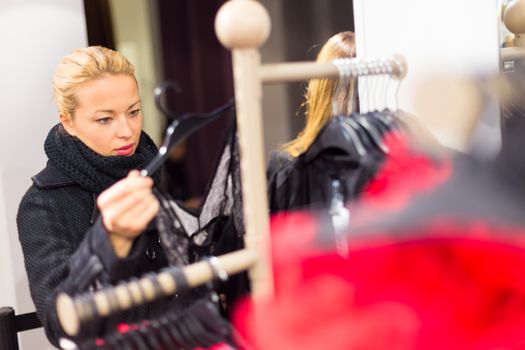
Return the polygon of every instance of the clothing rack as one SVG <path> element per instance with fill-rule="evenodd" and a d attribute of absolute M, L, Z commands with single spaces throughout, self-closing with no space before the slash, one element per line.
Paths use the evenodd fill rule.
<path fill-rule="evenodd" d="M 222 279 L 250 268 L 256 261 L 256 256 L 251 250 L 244 249 L 191 264 L 183 268 L 175 267 L 167 268 L 157 274 L 151 274 L 138 280 L 122 283 L 114 287 L 108 287 L 92 293 L 86 293 L 73 297 L 63 293 L 57 297 L 57 315 L 62 328 L 70 336 L 75 336 L 79 334 L 83 323 L 98 317 L 105 317 L 117 312 L 127 310 L 133 307 L 181 292 L 188 288 L 194 288 L 216 279 Z"/>
<path fill-rule="evenodd" d="M 336 65 L 332 63 L 323 64 L 312 62 L 294 62 L 292 63 L 266 64 L 260 66 L 260 75 L 261 83 L 267 84 L 276 83 L 300 81 L 317 78 L 332 79 L 337 79 L 341 77 L 341 73 Z M 352 59 L 340 59 L 340 64 L 348 69 L 349 76 L 354 77 L 388 74 L 394 79 L 401 80 L 406 76 L 406 62 L 403 56 L 394 53 L 390 58 L 362 60 L 356 58 Z"/>
<path fill-rule="evenodd" d="M 265 170 L 262 117 L 262 83 L 300 81 L 316 78 L 337 79 L 343 76 L 343 70 L 346 77 L 359 77 L 375 75 L 389 75 L 394 79 L 401 80 L 407 75 L 407 65 L 403 56 L 399 55 L 374 60 L 342 59 L 337 65 L 332 63 L 299 62 L 262 65 L 258 48 L 267 39 L 270 29 L 269 15 L 261 4 L 254 0 L 230 0 L 221 7 L 215 21 L 217 36 L 223 45 L 232 50 L 237 124 L 241 157 L 241 173 L 243 197 L 243 211 L 245 226 L 245 249 L 219 256 L 214 264 L 204 261 L 189 265 L 181 269 L 189 288 L 198 286 L 217 278 L 224 273 L 229 275 L 249 269 L 252 297 L 257 298 L 273 295 L 273 282 L 271 266 L 267 188 Z M 97 316 L 107 316 L 112 313 L 174 294 L 177 290 L 176 272 L 181 270 L 174 268 L 138 280 L 124 283 L 95 292 L 73 297 L 61 293 L 57 300 L 57 313 L 59 321 L 67 335 L 74 336 L 80 332 L 81 324 Z"/>
<path fill-rule="evenodd" d="M 246 247 L 257 252 L 258 260 L 249 272 L 253 297 L 272 295 L 273 288 L 270 262 L 271 258 L 270 248 L 267 188 L 265 173 L 262 115 L 262 84 L 305 80 L 313 78 L 339 78 L 341 74 L 338 68 L 332 63 L 320 64 L 307 62 L 262 65 L 258 48 L 266 41 L 270 32 L 270 18 L 264 7 L 256 0 L 230 0 L 220 8 L 215 21 L 216 34 L 223 45 L 232 51 L 234 81 L 239 141 L 241 152 L 241 171 L 246 233 L 245 237 Z M 389 73 L 394 79 L 403 79 L 407 72 L 406 60 L 400 55 L 395 55 L 389 58 L 381 60 L 347 60 L 351 75 L 354 77 Z"/>

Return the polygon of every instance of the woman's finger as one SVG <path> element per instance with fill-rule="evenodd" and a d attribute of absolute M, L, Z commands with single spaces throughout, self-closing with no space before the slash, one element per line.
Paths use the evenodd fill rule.
<path fill-rule="evenodd" d="M 123 213 L 114 224 L 117 231 L 114 233 L 128 237 L 134 237 L 143 232 L 146 227 L 149 223 L 156 215 L 160 207 L 158 200 L 152 195 L 150 195 L 138 203 L 133 207 Z"/>
<path fill-rule="evenodd" d="M 132 193 L 141 189 L 151 189 L 153 185 L 153 179 L 146 177 L 140 177 L 130 176 L 132 177 L 127 177 L 119 181 L 104 191 L 100 194 L 97 200 L 97 204 L 100 209 L 104 208 L 111 205 L 112 203 L 116 202 Z"/>
<path fill-rule="evenodd" d="M 117 220 L 127 211 L 131 209 L 139 203 L 145 198 L 151 194 L 151 190 L 148 188 L 142 188 L 127 194 L 114 201 L 106 203 L 105 206 L 100 207 L 100 211 L 105 221 L 110 222 Z"/>

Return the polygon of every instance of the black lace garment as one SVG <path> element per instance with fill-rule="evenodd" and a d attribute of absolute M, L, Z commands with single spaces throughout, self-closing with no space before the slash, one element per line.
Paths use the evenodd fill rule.
<path fill-rule="evenodd" d="M 170 198 L 167 194 L 157 193 L 161 204 L 161 208 L 157 216 L 157 221 L 160 238 L 170 264 L 174 266 L 181 266 L 193 263 L 208 256 L 217 256 L 243 248 L 244 224 L 242 210 L 242 199 L 239 164 L 239 152 L 234 125 L 230 130 L 212 179 L 203 201 L 198 209 L 194 210 L 187 208 L 181 203 Z M 232 303 L 240 296 L 248 292 L 248 282 L 246 274 L 242 274 L 235 276 L 231 276 L 228 281 L 219 285 L 217 289 L 218 293 L 224 295 L 226 302 L 222 304 L 223 310 L 227 315 Z"/>

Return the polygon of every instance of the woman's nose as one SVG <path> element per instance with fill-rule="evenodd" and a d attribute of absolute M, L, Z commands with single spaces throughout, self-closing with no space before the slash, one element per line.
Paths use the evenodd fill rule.
<path fill-rule="evenodd" d="M 131 137 L 133 133 L 132 130 L 130 123 L 126 117 L 122 117 L 124 118 L 119 118 L 119 121 L 117 127 L 117 136 L 121 138 L 127 138 Z"/>

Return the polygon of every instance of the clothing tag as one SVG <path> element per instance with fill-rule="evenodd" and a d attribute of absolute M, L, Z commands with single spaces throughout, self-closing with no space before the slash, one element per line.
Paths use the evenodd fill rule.
<path fill-rule="evenodd" d="M 78 348 L 76 344 L 71 340 L 66 338 L 60 338 L 59 341 L 59 345 L 61 349 L 66 350 L 78 350 Z"/>
<path fill-rule="evenodd" d="M 341 187 L 341 183 L 339 179 L 332 179 L 331 184 L 331 200 L 329 212 L 335 236 L 335 240 L 336 250 L 339 255 L 345 258 L 349 256 L 347 235 L 346 231 L 349 225 L 350 216 L 350 212 L 344 205 L 344 198 Z"/>

